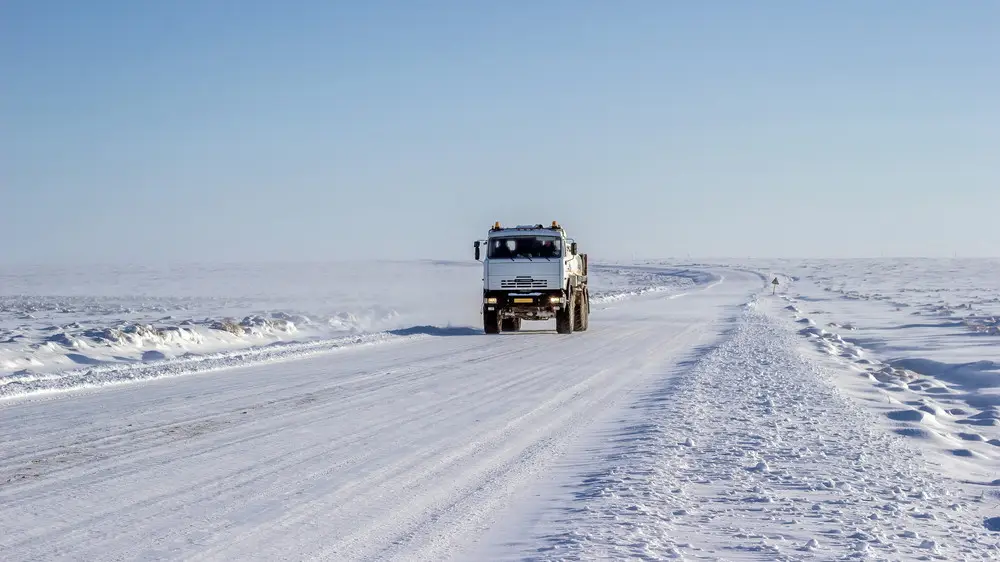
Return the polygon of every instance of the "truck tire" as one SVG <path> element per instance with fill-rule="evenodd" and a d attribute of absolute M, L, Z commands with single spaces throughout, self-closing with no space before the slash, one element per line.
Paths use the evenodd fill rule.
<path fill-rule="evenodd" d="M 584 300 L 584 294 L 581 292 L 577 292 L 574 297 L 572 306 L 574 314 L 573 329 L 575 331 L 581 332 L 586 330 L 586 322 L 587 318 L 586 311 L 586 304 Z"/>
<path fill-rule="evenodd" d="M 520 331 L 521 325 L 521 318 L 510 318 L 502 320 L 501 325 L 501 330 L 507 332 L 515 332 Z"/>
<path fill-rule="evenodd" d="M 576 307 L 573 301 L 556 313 L 556 325 L 557 333 L 562 334 L 572 334 L 575 323 L 575 314 L 574 314 Z"/>
<path fill-rule="evenodd" d="M 496 311 L 484 311 L 483 315 L 484 321 L 484 332 L 487 334 L 498 334 L 501 330 L 501 323 L 499 315 Z"/>
<path fill-rule="evenodd" d="M 589 328 L 589 314 L 590 310 L 589 293 L 585 291 L 585 292 L 581 294 L 581 305 L 578 314 L 580 318 L 580 323 L 581 327 L 578 331 L 587 331 Z"/>

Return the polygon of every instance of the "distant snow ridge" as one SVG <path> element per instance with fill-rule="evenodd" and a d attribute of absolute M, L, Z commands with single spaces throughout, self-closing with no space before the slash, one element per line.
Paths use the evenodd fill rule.
<path fill-rule="evenodd" d="M 297 325 L 280 313 L 271 318 L 258 315 L 248 315 L 240 320 L 232 318 L 176 321 L 163 320 L 153 323 L 124 321 L 102 326 L 86 320 L 60 325 L 37 327 L 28 326 L 0 332 L 0 384 L 3 384 L 2 371 L 45 368 L 50 371 L 76 366 L 131 362 L 146 359 L 155 351 L 163 356 L 180 355 L 196 352 L 216 352 L 228 348 L 247 347 L 291 339 L 299 332 Z"/>
<path fill-rule="evenodd" d="M 161 315 L 171 311 L 182 311 L 196 309 L 204 305 L 204 300 L 190 297 L 134 297 L 125 300 L 115 297 L 71 296 L 0 295 L 0 317 L 9 316 L 23 320 L 30 320 L 40 316 L 69 315 L 87 317 L 120 316 L 138 314 Z"/>
<path fill-rule="evenodd" d="M 318 341 L 289 343 L 204 355 L 192 355 L 168 359 L 156 352 L 146 352 L 148 363 L 99 363 L 92 367 L 54 373 L 35 373 L 23 371 L 0 377 L 0 399 L 45 392 L 73 390 L 190 374 L 202 373 L 254 363 L 263 363 L 304 357 L 359 345 L 368 345 L 406 338 L 422 337 L 424 334 L 398 335 L 382 332 Z"/>
<path fill-rule="evenodd" d="M 939 559 L 997 560 L 1000 539 L 966 508 L 989 500 L 982 496 L 967 497 L 930 471 L 905 439 L 883 432 L 868 412 L 839 393 L 827 374 L 799 353 L 794 334 L 755 307 L 745 307 L 732 336 L 637 403 L 635 419 L 614 441 L 621 444 L 577 485 L 574 509 L 552 513 L 554 529 L 541 538 L 544 548 L 526 555 L 537 560 L 618 559 L 664 560 L 673 558 L 800 560 L 872 559 L 910 560 Z"/>
<path fill-rule="evenodd" d="M 823 265 L 810 271 L 812 280 L 821 286 L 823 291 L 845 300 L 863 300 L 884 303 L 898 312 L 939 320 L 938 327 L 964 328 L 976 334 L 1000 336 L 1000 291 L 995 281 L 1000 271 L 1000 262 L 992 260 L 853 260 L 849 262 L 816 262 Z"/>
<path fill-rule="evenodd" d="M 716 280 L 712 274 L 706 271 L 650 266 L 627 266 L 593 265 L 591 269 L 591 302 L 595 304 L 609 303 L 649 293 L 670 292 L 679 292 L 700 285 L 704 285 Z"/>
<path fill-rule="evenodd" d="M 376 307 L 365 310 L 338 313 L 328 317 L 318 315 L 311 317 L 302 314 L 279 311 L 231 316 L 179 319 L 172 315 L 151 319 L 142 314 L 133 314 L 129 319 L 109 320 L 102 315 L 83 317 L 61 324 L 46 324 L 37 320 L 22 322 L 14 327 L 0 327 L 0 385 L 4 384 L 4 371 L 22 376 L 34 376 L 41 372 L 53 372 L 87 366 L 125 364 L 157 357 L 170 358 L 196 354 L 209 354 L 277 343 L 320 341 L 347 335 L 374 333 L 397 327 L 401 320 L 396 310 Z"/>

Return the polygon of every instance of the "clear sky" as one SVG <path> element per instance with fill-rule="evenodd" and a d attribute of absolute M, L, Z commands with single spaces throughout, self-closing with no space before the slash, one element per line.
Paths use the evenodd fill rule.
<path fill-rule="evenodd" d="M 747 256 L 999 255 L 1000 240 L 1000 3 L 988 0 L 938 1 L 916 0 L 811 2 L 626 0 L 400 1 L 116 0 L 4 0 L 0 13 L 0 262 L 421 258 L 472 259 L 472 242 L 493 223 L 561 222 L 594 257 Z"/>

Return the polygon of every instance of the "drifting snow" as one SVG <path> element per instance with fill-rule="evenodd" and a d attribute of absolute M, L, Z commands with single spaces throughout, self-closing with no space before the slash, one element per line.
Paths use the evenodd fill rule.
<path fill-rule="evenodd" d="M 0 295 L 0 398 L 40 391 L 65 390 L 212 370 L 251 361 L 293 357 L 323 349 L 336 349 L 354 342 L 388 342 L 408 331 L 467 329 L 480 325 L 481 265 L 428 262 L 398 264 L 367 263 L 336 271 L 315 265 L 278 270 L 266 265 L 257 270 L 242 266 L 191 272 L 204 286 L 202 293 L 189 285 L 158 287 L 163 271 L 127 271 L 121 276 L 149 292 L 145 296 L 108 297 L 109 271 L 79 271 L 73 275 L 75 295 L 16 294 Z M 593 304 L 600 305 L 654 292 L 674 294 L 713 280 L 712 274 L 694 270 L 598 265 L 591 266 Z M 57 281 L 33 271 L 0 274 L 4 291 L 66 290 Z M 248 283 L 245 277 L 266 279 L 277 287 L 287 287 L 296 277 L 315 290 L 311 295 L 300 285 L 290 294 L 262 294 L 261 288 Z M 225 286 L 231 297 L 213 294 Z M 113 286 L 121 286 L 124 280 L 115 278 Z M 178 296 L 165 296 L 171 288 Z"/>

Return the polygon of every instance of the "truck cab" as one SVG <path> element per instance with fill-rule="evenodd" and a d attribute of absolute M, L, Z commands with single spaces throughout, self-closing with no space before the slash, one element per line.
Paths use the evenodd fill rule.
<path fill-rule="evenodd" d="M 482 311 L 485 332 L 489 334 L 520 330 L 522 320 L 547 320 L 555 318 L 559 334 L 586 330 L 589 325 L 589 290 L 587 284 L 587 255 L 578 253 L 576 241 L 568 237 L 560 225 L 554 220 L 550 226 L 539 224 L 504 227 L 498 222 L 490 229 L 487 238 L 474 242 L 476 259 L 483 261 L 483 296 Z"/>

